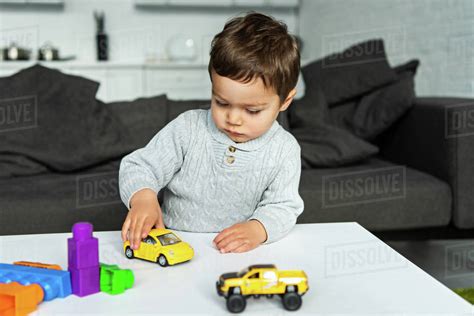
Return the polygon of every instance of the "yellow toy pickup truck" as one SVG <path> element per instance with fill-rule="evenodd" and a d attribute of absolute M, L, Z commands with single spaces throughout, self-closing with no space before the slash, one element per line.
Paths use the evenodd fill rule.
<path fill-rule="evenodd" d="M 307 292 L 309 288 L 306 273 L 301 270 L 279 270 L 273 265 L 268 264 L 266 265 L 253 265 L 237 273 L 228 273 L 222 274 L 216 284 L 218 294 L 225 297 L 227 301 L 227 309 L 233 313 L 238 313 L 243 311 L 246 306 L 246 298 L 252 296 L 259 298 L 262 294 L 269 298 L 278 295 L 281 297 L 284 308 L 291 311 L 298 310 L 302 304 L 301 296 Z"/>

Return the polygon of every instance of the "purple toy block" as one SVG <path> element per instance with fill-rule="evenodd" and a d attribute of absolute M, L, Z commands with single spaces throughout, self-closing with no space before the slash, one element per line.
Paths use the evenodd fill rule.
<path fill-rule="evenodd" d="M 96 293 L 100 291 L 100 266 L 95 266 L 97 267 L 92 267 L 80 269 L 68 268 L 71 275 L 72 293 L 80 297 L 81 297 Z"/>
<path fill-rule="evenodd" d="M 74 224 L 72 229 L 73 237 L 68 239 L 68 268 L 79 269 L 99 266 L 99 262 L 98 239 L 92 236 L 93 228 L 92 224 L 85 222 L 81 222 Z"/>
<path fill-rule="evenodd" d="M 92 236 L 93 228 L 92 224 L 85 222 L 80 222 L 73 225 L 72 229 L 73 237 L 68 239 L 68 269 L 71 275 L 71 281 L 72 293 L 80 297 L 96 293 L 100 291 L 100 270 L 98 244 L 98 239 Z"/>

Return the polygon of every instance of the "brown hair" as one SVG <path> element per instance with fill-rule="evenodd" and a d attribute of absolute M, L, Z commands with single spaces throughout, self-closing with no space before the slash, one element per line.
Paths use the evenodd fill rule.
<path fill-rule="evenodd" d="M 282 102 L 286 99 L 290 91 L 296 86 L 300 69 L 300 55 L 295 37 L 289 34 L 286 24 L 268 16 L 254 12 L 250 12 L 243 17 L 236 17 L 226 23 L 223 30 L 215 36 L 211 44 L 210 61 L 208 67 L 210 76 L 213 69 L 218 75 L 246 83 L 258 77 L 262 78 L 265 87 L 273 88 Z"/>

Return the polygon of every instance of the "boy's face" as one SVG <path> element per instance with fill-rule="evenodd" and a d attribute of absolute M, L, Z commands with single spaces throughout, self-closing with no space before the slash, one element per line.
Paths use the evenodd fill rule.
<path fill-rule="evenodd" d="M 268 131 L 277 117 L 279 112 L 287 109 L 296 93 L 295 88 L 290 92 L 286 100 L 282 104 L 279 97 L 273 89 L 265 87 L 262 78 L 257 78 L 247 83 L 244 83 L 223 77 L 212 71 L 212 92 L 211 111 L 212 117 L 218 129 L 224 133 L 236 143 L 242 143 L 256 138 Z"/>

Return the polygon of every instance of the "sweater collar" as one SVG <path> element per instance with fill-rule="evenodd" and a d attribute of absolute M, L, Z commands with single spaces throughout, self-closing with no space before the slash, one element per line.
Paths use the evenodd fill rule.
<path fill-rule="evenodd" d="M 224 144 L 228 146 L 232 146 L 240 150 L 245 151 L 252 151 L 256 150 L 270 141 L 280 126 L 278 122 L 275 120 L 269 130 L 257 138 L 241 143 L 237 143 L 235 142 L 223 132 L 219 130 L 212 119 L 211 111 L 212 110 L 208 109 L 207 118 L 207 123 L 208 129 L 213 138 L 218 142 Z"/>

